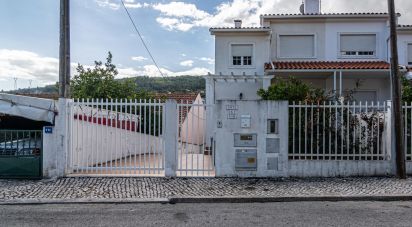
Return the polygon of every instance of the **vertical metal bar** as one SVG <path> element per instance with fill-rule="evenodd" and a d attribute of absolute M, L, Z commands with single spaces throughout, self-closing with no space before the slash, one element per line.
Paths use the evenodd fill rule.
<path fill-rule="evenodd" d="M 348 100 L 347 105 L 347 117 L 346 132 L 347 136 L 346 134 L 346 149 L 347 147 L 346 154 L 346 160 L 349 160 L 349 155 L 350 151 L 349 146 L 350 148 L 350 103 Z"/>
<path fill-rule="evenodd" d="M 298 137 L 299 145 L 299 158 L 300 160 L 302 156 L 301 145 L 301 138 L 302 140 L 301 131 L 302 126 L 301 115 L 301 111 L 302 107 L 301 105 L 301 101 L 299 101 L 299 125 L 298 123 L 299 129 L 299 133 Z"/>
<path fill-rule="evenodd" d="M 311 111 L 310 109 L 311 115 L 311 123 L 310 134 L 311 138 L 310 139 L 311 143 L 310 148 L 311 151 L 310 152 L 311 159 L 313 159 L 313 136 L 314 130 L 313 123 L 314 125 L 313 116 L 313 108 L 314 104 L 312 102 L 311 104 Z"/>
<path fill-rule="evenodd" d="M 304 132 L 305 136 L 304 134 L 305 139 L 304 141 L 305 151 L 304 149 L 305 155 L 305 160 L 308 159 L 308 153 L 307 148 L 308 148 L 307 139 L 308 130 L 307 125 L 307 114 L 308 116 L 307 109 L 307 105 L 308 105 L 306 101 L 305 102 L 305 109 L 304 124 L 305 130 Z M 309 158 L 310 160 L 311 158 L 311 157 Z"/>
<path fill-rule="evenodd" d="M 151 130 L 152 126 L 152 120 L 151 122 L 152 117 L 151 104 L 152 102 L 150 98 L 149 101 L 149 123 L 148 127 L 149 133 L 148 135 L 149 139 L 149 151 L 148 155 L 149 159 L 148 166 L 149 170 L 149 174 L 151 174 L 151 160 L 152 162 L 151 158 L 152 142 L 151 136 L 152 128 Z"/>
<path fill-rule="evenodd" d="M 323 136 L 322 134 L 323 138 L 322 140 L 323 142 L 323 151 L 322 156 L 323 154 L 323 159 L 325 159 L 325 148 L 326 144 L 325 140 L 326 134 L 325 136 L 326 132 L 326 129 L 325 131 L 326 127 L 326 101 L 323 101 L 323 122 L 322 126 L 323 130 Z"/>
<path fill-rule="evenodd" d="M 335 124 L 335 143 L 334 141 L 335 148 L 334 146 L 335 150 L 335 160 L 337 160 L 338 156 L 338 152 L 337 154 L 338 148 L 338 136 L 337 138 L 338 132 L 338 102 L 335 101 L 335 120 L 334 118 Z"/>
<path fill-rule="evenodd" d="M 368 122 L 366 122 L 365 131 L 365 148 L 367 152 L 366 155 L 367 156 L 366 159 L 370 158 L 371 157 L 369 143 L 368 145 L 369 141 L 369 132 L 368 134 L 369 127 Z M 366 101 L 365 104 L 365 114 L 368 115 L 368 101 Z"/>
<path fill-rule="evenodd" d="M 356 121 L 358 119 L 355 119 L 356 115 L 356 103 L 355 101 L 351 104 L 353 104 L 353 111 L 352 109 L 354 118 L 353 131 L 353 141 L 352 152 L 353 160 L 357 159 L 356 158 L 355 156 L 356 154 L 356 132 L 357 126 Z"/>
<path fill-rule="evenodd" d="M 374 147 L 374 140 L 375 142 L 374 135 L 374 130 L 375 120 L 376 119 L 372 118 L 371 127 L 371 148 L 372 160 L 376 160 L 374 159 L 378 156 L 375 156 Z M 372 117 L 374 113 L 375 114 L 373 111 L 376 110 L 376 106 L 375 108 L 374 103 L 372 100 L 371 105 Z M 376 112 L 377 114 L 377 111 Z"/>
<path fill-rule="evenodd" d="M 331 138 L 332 136 L 331 132 L 332 130 L 332 103 L 333 102 L 329 101 L 329 127 L 328 132 L 329 130 L 328 136 L 329 142 L 328 146 L 329 144 L 329 149 L 328 156 L 329 154 L 329 159 L 331 159 L 332 155 L 332 148 L 331 144 L 332 142 Z"/>
<path fill-rule="evenodd" d="M 316 111 L 317 115 L 316 116 L 317 125 L 316 142 L 316 159 L 319 160 L 319 153 L 320 147 L 319 149 L 320 143 L 319 137 L 320 129 L 319 131 L 320 123 L 320 104 L 318 100 Z"/>
<path fill-rule="evenodd" d="M 201 170 L 205 170 L 202 165 L 202 168 L 200 168 L 199 163 L 199 158 L 203 158 L 204 160 L 204 153 L 205 153 L 203 149 L 204 149 L 204 146 L 203 141 L 200 141 L 199 134 L 196 137 L 196 141 L 200 142 L 199 143 L 199 148 L 200 152 L 203 152 L 200 154 L 198 154 L 197 159 L 197 168 Z M 201 121 L 200 117 L 200 112 L 199 110 L 200 106 L 197 106 L 197 133 L 202 133 L 203 135 L 203 131 L 200 131 L 200 121 Z M 204 174 L 204 172 L 201 172 L 201 174 Z M 198 174 L 199 176 L 199 171 Z"/>
<path fill-rule="evenodd" d="M 142 160 L 143 138 L 143 134 L 142 127 L 143 129 L 142 122 L 143 118 L 142 109 L 142 99 L 139 99 L 139 113 L 138 117 L 139 121 L 139 135 L 138 139 L 139 143 L 139 174 L 142 174 L 142 170 L 141 172 L 142 166 Z"/>
<path fill-rule="evenodd" d="M 362 142 L 363 144 L 362 135 L 362 120 L 360 116 L 359 117 L 359 143 L 358 147 L 359 151 L 359 160 L 363 157 L 362 152 Z M 359 104 L 359 115 L 362 114 L 362 101 L 360 101 Z"/>
<path fill-rule="evenodd" d="M 147 145 L 147 137 L 146 128 L 147 122 L 146 124 L 147 116 L 147 102 L 145 98 L 144 103 L 144 107 L 143 105 L 144 111 L 144 126 L 143 124 L 144 130 L 144 152 L 143 156 L 144 160 L 144 174 L 146 174 L 146 163 L 147 159 L 146 161 Z"/>
<path fill-rule="evenodd" d="M 138 138 L 137 127 L 138 118 L 137 109 L 137 99 L 134 99 L 133 108 L 134 106 L 134 130 L 132 130 L 134 136 L 133 140 L 135 141 L 134 148 L 134 173 L 136 176 L 137 172 L 137 148 Z"/>
<path fill-rule="evenodd" d="M 189 101 L 186 100 L 186 115 L 184 120 L 186 123 L 186 129 L 185 142 L 186 148 L 185 146 L 186 154 L 186 176 L 188 176 L 188 172 L 189 164 L 188 165 L 189 157 L 189 149 L 188 142 L 189 126 L 189 110 L 190 110 L 188 106 L 189 102 Z"/>
<path fill-rule="evenodd" d="M 292 159 L 293 159 L 297 158 L 295 156 L 296 151 L 295 153 L 296 142 L 295 133 L 296 135 L 295 128 L 295 123 L 296 125 L 295 118 L 295 109 L 296 109 L 295 105 L 295 101 L 293 101 L 292 109 L 293 111 L 293 117 L 292 134 L 293 134 L 292 137 L 293 138 L 292 143 L 293 147 L 292 148 Z"/>
<path fill-rule="evenodd" d="M 344 146 L 343 148 L 344 142 L 344 103 L 340 103 L 341 113 L 341 123 L 340 121 L 341 128 L 340 126 L 341 130 L 341 160 L 343 160 L 344 156 L 343 154 L 344 150 Z"/>

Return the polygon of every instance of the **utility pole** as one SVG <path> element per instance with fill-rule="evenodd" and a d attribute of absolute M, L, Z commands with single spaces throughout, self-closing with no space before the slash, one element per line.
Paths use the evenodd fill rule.
<path fill-rule="evenodd" d="M 59 98 L 70 98 L 70 7 L 69 0 L 60 0 L 60 42 L 59 65 Z"/>
<path fill-rule="evenodd" d="M 402 179 L 406 179 L 406 168 L 404 146 L 402 115 L 401 97 L 402 97 L 401 91 L 400 76 L 398 55 L 397 36 L 397 16 L 395 10 L 395 5 L 394 0 L 388 0 L 389 15 L 390 23 L 391 57 L 391 63 L 392 97 L 392 104 L 394 120 L 394 136 L 396 163 L 396 176 Z"/>

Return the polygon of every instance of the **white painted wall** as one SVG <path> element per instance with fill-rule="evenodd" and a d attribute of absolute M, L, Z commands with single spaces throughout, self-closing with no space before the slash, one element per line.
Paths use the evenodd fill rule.
<path fill-rule="evenodd" d="M 237 75 L 241 75 L 244 73 L 247 75 L 253 75 L 256 73 L 263 76 L 264 74 L 264 64 L 269 61 L 269 46 L 270 36 L 266 33 L 231 33 L 229 34 L 216 34 L 215 43 L 215 74 L 231 75 L 231 73 Z M 252 62 L 255 63 L 251 66 L 231 66 L 232 64 L 230 49 L 231 44 L 254 44 L 254 54 Z"/>
<path fill-rule="evenodd" d="M 215 108 L 215 114 L 218 121 L 222 121 L 223 127 L 221 128 L 215 127 L 215 131 L 216 149 L 215 153 L 216 167 L 216 176 L 223 177 L 233 177 L 237 176 L 244 177 L 266 177 L 285 176 L 287 167 L 288 128 L 287 102 L 263 101 L 217 101 Z M 235 150 L 240 148 L 234 147 L 234 133 L 257 133 L 257 147 L 247 149 L 257 149 L 257 171 L 236 171 L 235 166 Z M 277 154 L 266 154 L 266 138 L 280 138 L 280 152 Z M 279 119 L 279 135 L 267 135 L 267 118 Z M 277 157 L 279 161 L 278 164 L 278 170 L 267 170 L 267 157 Z M 241 128 L 240 121 L 240 115 L 251 115 L 251 128 Z M 238 106 L 237 115 L 238 113 L 238 119 L 228 119 L 228 111 L 226 108 L 227 105 Z"/>
<path fill-rule="evenodd" d="M 102 125 L 79 120 L 73 120 L 72 139 L 72 153 L 69 157 L 73 158 L 67 161 L 75 168 L 91 166 L 118 159 L 125 158 L 131 155 L 152 154 L 163 154 L 164 152 L 163 138 L 130 131 L 113 127 L 109 127 Z"/>

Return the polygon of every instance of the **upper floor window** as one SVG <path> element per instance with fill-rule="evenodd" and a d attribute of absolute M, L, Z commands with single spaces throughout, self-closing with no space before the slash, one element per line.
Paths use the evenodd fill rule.
<path fill-rule="evenodd" d="M 232 65 L 235 66 L 251 66 L 253 63 L 253 44 L 232 44 L 231 47 Z"/>
<path fill-rule="evenodd" d="M 408 65 L 412 66 L 412 43 L 409 43 L 408 46 Z"/>
<path fill-rule="evenodd" d="M 368 57 L 375 57 L 376 55 L 377 44 L 376 39 L 376 34 L 341 34 L 340 37 L 340 56 L 343 57 L 349 57 L 347 58 L 353 57 L 357 58 Z"/>
<path fill-rule="evenodd" d="M 278 57 L 281 58 L 314 58 L 315 56 L 315 35 L 279 35 L 278 48 Z"/>

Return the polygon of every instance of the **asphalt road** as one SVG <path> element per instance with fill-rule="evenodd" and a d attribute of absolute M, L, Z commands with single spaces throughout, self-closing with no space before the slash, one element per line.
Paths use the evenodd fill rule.
<path fill-rule="evenodd" d="M 412 202 L 291 202 L 289 203 L 264 203 L 242 204 L 174 204 L 103 204 L 63 205 L 16 205 L 0 206 L 0 226 L 7 226 L 119 226 L 225 226 L 337 226 L 412 226 Z"/>

